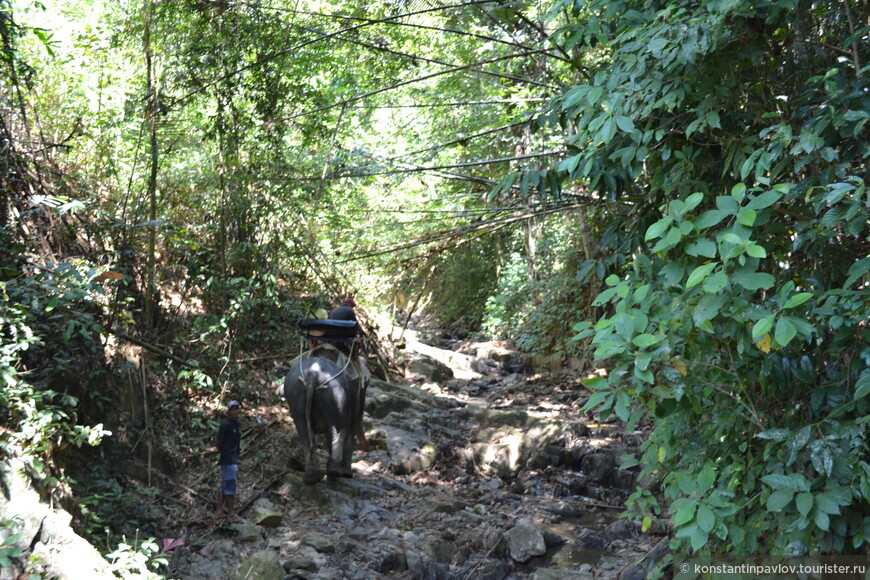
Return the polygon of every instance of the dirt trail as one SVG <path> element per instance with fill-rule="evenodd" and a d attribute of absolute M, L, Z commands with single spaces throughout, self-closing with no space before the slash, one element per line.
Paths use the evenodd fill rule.
<path fill-rule="evenodd" d="M 667 542 L 663 537 L 640 533 L 636 525 L 620 517 L 622 503 L 634 486 L 634 473 L 617 469 L 622 453 L 635 453 L 642 440 L 641 434 L 623 432 L 617 424 L 596 424 L 578 411 L 587 397 L 576 376 L 507 374 L 507 360 L 494 360 L 479 347 L 461 352 L 412 345 L 418 364 L 408 364 L 422 374 L 401 383 L 373 382 L 368 395 L 366 424 L 372 451 L 355 455 L 355 478 L 307 486 L 301 483 L 301 473 L 293 469 L 295 441 L 289 414 L 280 402 L 252 410 L 245 418 L 240 504 L 247 523 L 209 525 L 212 482 L 206 472 L 189 473 L 174 502 L 191 508 L 168 532 L 185 540 L 185 546 L 173 550 L 170 576 L 194 580 L 238 578 L 340 578 L 499 579 L 596 578 L 634 580 L 645 578 L 647 561 L 663 557 Z M 445 378 L 445 363 L 461 378 Z"/>

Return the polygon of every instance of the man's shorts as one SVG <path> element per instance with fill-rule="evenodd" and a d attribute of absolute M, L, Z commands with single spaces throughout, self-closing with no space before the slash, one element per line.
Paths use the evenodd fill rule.
<path fill-rule="evenodd" d="M 234 464 L 230 465 L 220 465 L 221 473 L 221 481 L 220 490 L 223 495 L 230 496 L 235 496 L 236 492 L 238 471 L 238 464 Z"/>

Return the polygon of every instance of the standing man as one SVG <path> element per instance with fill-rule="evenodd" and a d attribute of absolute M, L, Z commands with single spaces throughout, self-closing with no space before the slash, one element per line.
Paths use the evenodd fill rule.
<path fill-rule="evenodd" d="M 239 401 L 233 400 L 227 406 L 227 418 L 221 423 L 216 440 L 216 445 L 219 452 L 219 463 L 221 475 L 221 482 L 217 500 L 217 507 L 214 520 L 220 520 L 223 514 L 223 507 L 226 503 L 228 514 L 227 519 L 229 523 L 240 523 L 245 521 L 238 516 L 235 510 L 235 501 L 240 453 L 241 432 L 239 420 L 241 409 Z"/>

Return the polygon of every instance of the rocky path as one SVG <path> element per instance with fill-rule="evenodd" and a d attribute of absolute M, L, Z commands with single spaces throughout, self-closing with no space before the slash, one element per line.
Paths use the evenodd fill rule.
<path fill-rule="evenodd" d="M 290 416 L 280 406 L 259 412 L 260 423 L 250 421 L 248 454 L 241 466 L 252 484 L 241 493 L 245 524 L 189 527 L 179 533 L 189 537 L 185 546 L 174 551 L 170 576 L 194 580 L 238 578 L 281 579 L 287 578 L 354 579 L 394 578 L 435 579 L 644 579 L 648 563 L 665 556 L 667 541 L 664 537 L 641 533 L 636 525 L 620 517 L 620 506 L 634 486 L 634 473 L 617 468 L 623 453 L 636 453 L 642 435 L 624 432 L 615 424 L 596 424 L 579 413 L 587 395 L 575 377 L 564 375 L 531 376 L 509 373 L 510 361 L 480 345 L 460 352 L 423 347 L 410 356 L 408 367 L 419 373 L 402 384 L 372 381 L 365 412 L 371 452 L 356 452 L 355 478 L 306 486 L 293 468 Z"/>

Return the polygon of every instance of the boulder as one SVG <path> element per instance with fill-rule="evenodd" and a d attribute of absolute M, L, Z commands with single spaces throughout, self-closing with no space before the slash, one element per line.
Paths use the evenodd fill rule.
<path fill-rule="evenodd" d="M 546 553 L 547 547 L 544 536 L 542 531 L 536 527 L 527 519 L 521 519 L 514 528 L 505 533 L 505 537 L 508 553 L 513 560 L 520 563 L 524 563 L 536 556 L 542 555 Z"/>
<path fill-rule="evenodd" d="M 253 523 L 259 526 L 270 528 L 275 528 L 281 525 L 283 517 L 283 512 L 270 501 L 266 498 L 260 498 L 255 503 L 253 507 Z"/>
<path fill-rule="evenodd" d="M 409 431 L 383 423 L 379 429 L 383 435 L 391 460 L 393 471 L 399 475 L 404 475 L 427 469 L 434 463 L 438 455 L 438 451 L 423 430 Z"/>
<path fill-rule="evenodd" d="M 22 459 L 12 457 L 0 464 L 0 482 L 4 491 L 0 495 L 0 521 L 11 523 L 10 527 L 2 531 L 0 538 L 5 539 L 20 533 L 17 540 L 11 543 L 22 553 L 22 564 L 26 563 L 31 554 L 37 556 L 44 565 L 48 576 L 62 580 L 76 580 L 80 578 L 99 580 L 115 580 L 109 564 L 92 545 L 74 532 L 70 526 L 71 516 L 67 511 L 53 509 L 43 502 L 33 486 L 28 473 L 35 470 Z"/>

